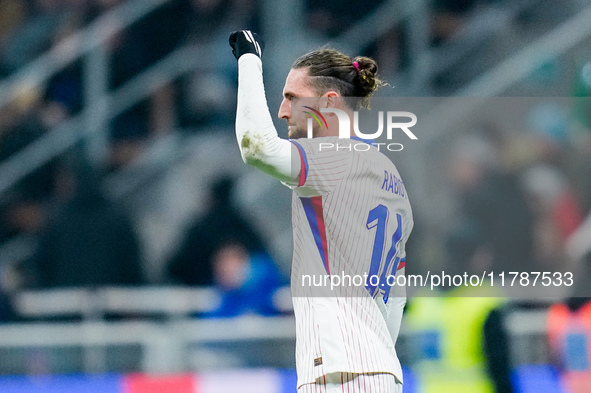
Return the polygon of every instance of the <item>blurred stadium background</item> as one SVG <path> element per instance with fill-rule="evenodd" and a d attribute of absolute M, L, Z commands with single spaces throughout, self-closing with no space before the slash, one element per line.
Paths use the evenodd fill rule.
<path fill-rule="evenodd" d="M 371 55 L 381 64 L 381 76 L 391 84 L 380 95 L 437 99 L 426 115 L 437 125 L 393 158 L 403 174 L 417 220 L 408 253 L 410 273 L 414 265 L 464 270 L 484 265 L 506 270 L 572 271 L 581 290 L 522 297 L 446 291 L 447 296 L 410 298 L 398 349 L 406 374 L 405 393 L 453 392 L 591 392 L 591 308 L 588 298 L 591 233 L 591 86 L 591 2 L 584 0 L 374 0 L 363 1 L 271 0 L 0 0 L 0 392 L 228 392 L 295 392 L 294 325 L 287 282 L 290 259 L 290 193 L 274 181 L 242 164 L 233 135 L 237 68 L 227 42 L 229 32 L 247 27 L 260 33 L 267 43 L 263 62 L 270 110 L 278 109 L 283 81 L 293 60 L 303 52 L 327 44 L 353 55 Z M 497 110 L 476 116 L 477 121 L 463 121 L 463 116 L 483 108 L 526 108 L 516 122 Z"/>

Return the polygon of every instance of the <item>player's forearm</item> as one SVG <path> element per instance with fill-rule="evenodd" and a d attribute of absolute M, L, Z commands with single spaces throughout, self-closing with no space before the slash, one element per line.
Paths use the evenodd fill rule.
<path fill-rule="evenodd" d="M 299 173 L 292 170 L 291 160 L 292 154 L 292 145 L 289 141 L 279 138 L 272 121 L 267 105 L 263 82 L 261 60 L 254 54 L 245 54 L 238 60 L 238 71 L 239 75 L 236 126 L 236 136 L 243 160 L 248 164 L 258 168 L 282 181 L 293 183 L 292 173 Z"/>

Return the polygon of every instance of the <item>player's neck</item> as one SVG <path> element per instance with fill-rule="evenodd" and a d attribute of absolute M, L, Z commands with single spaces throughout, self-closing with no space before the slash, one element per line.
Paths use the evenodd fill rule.
<path fill-rule="evenodd" d="M 333 114 L 326 117 L 327 127 L 318 131 L 316 136 L 325 137 L 341 137 L 339 121 L 337 115 Z M 350 127 L 348 137 L 356 136 L 353 129 L 353 112 L 347 109 L 343 108 L 337 108 L 345 111 L 349 119 Z"/>

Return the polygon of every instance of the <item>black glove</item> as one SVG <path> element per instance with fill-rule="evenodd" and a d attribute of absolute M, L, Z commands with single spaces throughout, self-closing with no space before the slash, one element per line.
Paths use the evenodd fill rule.
<path fill-rule="evenodd" d="M 239 30 L 241 31 L 236 31 L 230 34 L 229 41 L 230 46 L 233 48 L 232 52 L 238 60 L 243 54 L 250 53 L 257 55 L 260 59 L 262 56 L 262 52 L 264 48 L 264 44 L 262 40 L 257 33 L 254 33 L 248 30 Z"/>

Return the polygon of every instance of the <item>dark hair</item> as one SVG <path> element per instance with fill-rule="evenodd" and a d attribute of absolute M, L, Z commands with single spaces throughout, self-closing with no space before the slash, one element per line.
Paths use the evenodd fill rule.
<path fill-rule="evenodd" d="M 344 97 L 358 97 L 353 107 L 364 107 L 369 108 L 369 98 L 377 89 L 386 84 L 376 77 L 378 66 L 372 58 L 360 56 L 352 58 L 334 49 L 323 48 L 303 55 L 296 60 L 292 66 L 293 69 L 307 68 L 309 74 L 312 78 L 310 84 L 317 94 L 321 95 L 330 90 L 336 90 Z"/>

